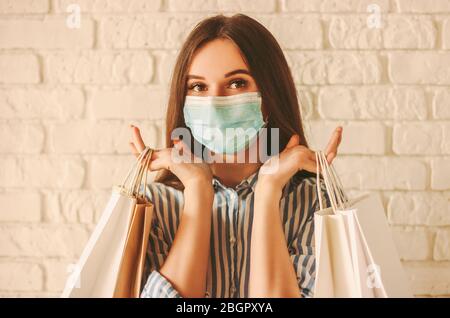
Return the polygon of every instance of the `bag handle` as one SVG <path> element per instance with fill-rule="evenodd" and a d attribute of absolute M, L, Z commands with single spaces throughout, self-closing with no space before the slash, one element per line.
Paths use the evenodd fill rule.
<path fill-rule="evenodd" d="M 337 174 L 335 170 L 333 165 L 329 164 L 326 158 L 326 155 L 322 151 L 318 151 L 315 153 L 316 159 L 316 184 L 319 206 L 322 211 L 323 207 L 321 185 L 320 175 L 320 171 L 322 171 L 322 175 L 325 186 L 332 208 L 333 212 L 335 212 L 339 209 L 345 209 L 348 198 L 343 189 L 342 183 Z"/>
<path fill-rule="evenodd" d="M 139 181 L 140 182 L 136 182 L 136 186 L 135 191 L 137 197 L 145 198 L 145 186 L 147 182 L 148 171 L 151 160 L 152 155 L 154 150 L 150 149 L 146 155 L 144 164 L 140 166 L 140 174 L 138 179 Z M 139 190 L 141 189 L 142 187 L 142 195 L 140 196 Z"/>
<path fill-rule="evenodd" d="M 141 152 L 134 163 L 130 168 L 126 175 L 126 176 L 123 181 L 121 185 L 124 189 L 129 179 L 132 174 L 132 172 L 135 172 L 137 165 L 142 159 L 146 151 L 146 149 L 143 149 L 145 150 Z"/>
<path fill-rule="evenodd" d="M 321 188 L 320 171 L 322 171 L 322 175 L 326 190 L 329 197 L 330 201 L 333 211 L 337 211 L 337 204 L 335 200 L 334 193 L 331 189 L 332 189 L 330 184 L 326 168 L 322 161 L 323 157 L 323 153 L 321 151 L 317 151 L 315 155 L 316 157 L 316 183 L 317 193 L 319 201 L 319 206 L 321 211 L 323 209 L 322 196 Z"/>
<path fill-rule="evenodd" d="M 332 182 L 330 182 L 333 188 L 333 193 L 334 193 L 339 204 L 341 208 L 344 208 L 346 200 L 347 201 L 348 201 L 346 196 L 344 192 L 342 184 L 335 170 L 333 165 L 329 164 L 325 154 L 323 152 L 322 154 L 322 162 L 326 164 L 325 165 L 327 169 L 326 170 L 331 181 Z"/>
<path fill-rule="evenodd" d="M 139 196 L 139 193 L 137 193 L 142 182 L 142 176 L 145 171 L 145 182 L 147 182 L 147 173 L 148 167 L 150 163 L 152 154 L 153 154 L 153 149 L 149 147 L 145 147 L 145 149 L 140 153 L 135 162 L 130 168 L 126 176 L 121 185 L 121 188 L 125 191 L 127 195 L 134 196 Z"/>

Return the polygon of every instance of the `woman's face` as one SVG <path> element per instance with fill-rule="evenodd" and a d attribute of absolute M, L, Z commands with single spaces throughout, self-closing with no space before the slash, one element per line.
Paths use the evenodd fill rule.
<path fill-rule="evenodd" d="M 194 55 L 188 73 L 186 86 L 187 88 L 187 95 L 202 96 L 226 96 L 249 92 L 254 92 L 259 90 L 245 63 L 241 55 L 239 50 L 233 42 L 227 39 L 216 39 L 209 42 L 197 50 Z"/>
<path fill-rule="evenodd" d="M 187 88 L 187 95 L 200 96 L 227 96 L 250 92 L 255 92 L 259 90 L 237 46 L 231 40 L 225 39 L 216 39 L 207 43 L 195 51 L 188 73 L 186 86 Z M 237 154 L 223 154 L 223 162 L 234 162 Z M 257 147 L 255 142 L 253 147 Z"/>

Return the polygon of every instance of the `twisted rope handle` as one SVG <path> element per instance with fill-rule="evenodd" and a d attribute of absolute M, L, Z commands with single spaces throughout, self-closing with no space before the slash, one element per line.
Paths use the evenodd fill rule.
<path fill-rule="evenodd" d="M 142 176 L 145 171 L 145 184 L 147 181 L 147 172 L 151 159 L 153 153 L 153 149 L 149 147 L 145 147 L 145 148 L 139 155 L 135 162 L 130 168 L 126 176 L 121 185 L 121 188 L 125 191 L 127 195 L 134 196 L 139 196 L 138 192 L 143 179 Z M 144 193 L 145 195 L 145 188 Z"/>
<path fill-rule="evenodd" d="M 327 162 L 326 155 L 321 151 L 317 151 L 315 155 L 316 157 L 316 185 L 319 204 L 320 210 L 323 210 L 322 194 L 321 189 L 320 171 L 322 171 L 323 180 L 325 184 L 326 191 L 330 200 L 331 206 L 334 213 L 339 209 L 345 209 L 348 198 L 343 188 L 342 183 L 337 174 L 333 166 Z"/>
<path fill-rule="evenodd" d="M 154 150 L 150 149 L 146 155 L 144 164 L 142 165 L 141 166 L 139 178 L 138 177 L 139 182 L 136 183 L 135 193 L 138 198 L 144 198 L 145 196 L 145 186 L 147 183 L 147 179 L 149 167 L 151 160 L 152 155 Z M 140 195 L 140 189 L 142 189 L 142 195 Z"/>

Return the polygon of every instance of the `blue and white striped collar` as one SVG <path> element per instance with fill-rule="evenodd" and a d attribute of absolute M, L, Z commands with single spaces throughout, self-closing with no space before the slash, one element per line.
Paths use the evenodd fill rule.
<path fill-rule="evenodd" d="M 246 178 L 241 181 L 235 188 L 234 186 L 234 190 L 238 190 L 246 188 L 251 187 L 253 193 L 255 190 L 256 184 L 257 184 L 259 169 Z M 288 192 L 292 189 L 291 185 L 296 182 L 294 182 L 294 178 L 291 178 L 283 188 L 282 191 L 282 197 L 284 197 L 290 193 Z M 218 187 L 227 188 L 217 177 L 213 176 L 213 178 L 212 183 L 215 188 Z"/>
<path fill-rule="evenodd" d="M 244 188 L 251 187 L 254 192 L 258 177 L 259 169 L 253 173 L 249 176 L 241 181 L 234 189 L 237 190 Z M 222 184 L 222 182 L 215 176 L 213 176 L 213 178 L 212 183 L 214 187 L 220 186 L 224 188 L 226 188 L 226 186 Z"/>

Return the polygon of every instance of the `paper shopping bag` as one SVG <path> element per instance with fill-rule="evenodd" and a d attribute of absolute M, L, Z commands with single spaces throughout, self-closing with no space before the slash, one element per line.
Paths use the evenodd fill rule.
<path fill-rule="evenodd" d="M 68 279 L 61 297 L 69 297 L 73 298 L 84 297 L 138 297 L 140 284 L 136 282 L 141 277 L 146 245 L 146 239 L 149 235 L 152 213 L 151 203 L 145 201 L 145 195 L 140 195 L 138 190 L 142 182 L 146 182 L 148 166 L 153 151 L 146 147 L 128 173 L 122 185 L 113 187 L 111 196 L 76 265 L 74 270 Z"/>
<path fill-rule="evenodd" d="M 362 238 L 361 242 L 367 255 L 369 268 L 366 269 L 368 275 L 378 279 L 374 281 L 368 278 L 367 285 L 378 284 L 381 288 L 374 288 L 377 297 L 413 297 L 411 289 L 410 283 L 403 268 L 393 240 L 392 234 L 386 219 L 383 204 L 378 194 L 372 194 L 363 196 L 353 200 L 352 205 L 355 209 L 355 216 L 357 225 Z"/>
<path fill-rule="evenodd" d="M 150 231 L 153 212 L 153 205 L 141 199 L 135 206 L 133 216 L 130 225 L 121 264 L 115 289 L 114 297 L 129 298 L 138 298 L 140 294 L 141 288 L 142 275 L 144 267 L 146 253 Z"/>
<path fill-rule="evenodd" d="M 316 155 L 317 167 L 317 187 L 320 209 L 314 214 L 316 264 L 315 297 L 412 297 L 408 280 L 404 272 L 392 238 L 390 230 L 385 217 L 384 209 L 379 196 L 375 194 L 362 196 L 356 199 L 349 200 L 345 194 L 341 183 L 333 167 L 327 163 L 325 156 L 319 151 Z M 321 172 L 325 186 L 332 207 L 323 208 L 320 189 L 319 168 Z"/>
<path fill-rule="evenodd" d="M 357 297 L 357 287 L 352 266 L 352 259 L 343 218 L 339 216 L 330 215 L 325 217 L 321 217 L 316 213 L 315 217 L 316 263 L 315 297 Z"/>

